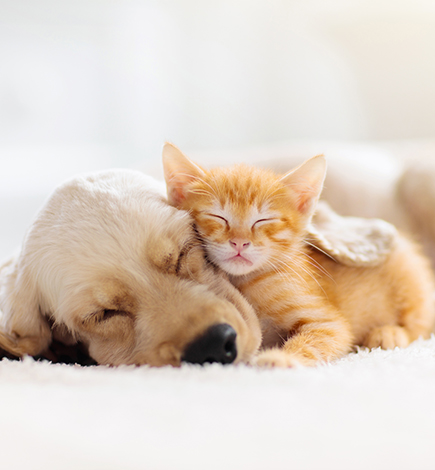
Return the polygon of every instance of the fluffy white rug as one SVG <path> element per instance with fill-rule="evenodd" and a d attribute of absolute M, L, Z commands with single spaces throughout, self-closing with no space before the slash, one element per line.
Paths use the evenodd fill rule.
<path fill-rule="evenodd" d="M 311 369 L 281 370 L 263 370 L 242 366 L 184 366 L 180 368 L 121 367 L 117 368 L 56 365 L 27 358 L 20 362 L 5 360 L 0 362 L 0 468 L 7 470 L 22 469 L 105 469 L 201 469 L 220 470 L 243 469 L 372 469 L 435 469 L 434 445 L 435 441 L 435 337 L 429 340 L 419 340 L 406 349 L 359 351 L 331 364 Z"/>

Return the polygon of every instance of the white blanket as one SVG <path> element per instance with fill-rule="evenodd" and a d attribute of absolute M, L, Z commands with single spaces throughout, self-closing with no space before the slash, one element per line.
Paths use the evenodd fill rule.
<path fill-rule="evenodd" d="M 169 469 L 204 470 L 257 469 L 406 470 L 435 468 L 434 446 L 435 440 L 435 338 L 415 342 L 407 349 L 359 351 L 331 364 L 311 369 L 283 370 L 259 370 L 244 366 L 184 366 L 179 369 L 172 368 L 124 367 L 116 368 L 57 365 L 26 359 L 20 363 L 3 359 L 0 363 L 0 468 L 7 470 L 24 469 L 64 470 L 71 469 Z"/>

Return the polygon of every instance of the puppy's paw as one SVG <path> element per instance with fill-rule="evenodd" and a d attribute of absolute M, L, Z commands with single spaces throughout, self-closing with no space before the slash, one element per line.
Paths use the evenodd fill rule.
<path fill-rule="evenodd" d="M 383 349 L 393 349 L 396 347 L 407 347 L 410 342 L 409 337 L 407 331 L 403 327 L 391 325 L 386 325 L 384 326 L 375 328 L 370 332 L 365 340 L 363 345 L 371 349 L 374 348 L 380 347 Z"/>
<path fill-rule="evenodd" d="M 271 368 L 279 367 L 280 368 L 290 368 L 299 367 L 303 365 L 303 361 L 294 354 L 285 351 L 281 349 L 273 348 L 275 349 L 268 349 L 259 353 L 255 360 L 254 364 L 260 367 Z"/>

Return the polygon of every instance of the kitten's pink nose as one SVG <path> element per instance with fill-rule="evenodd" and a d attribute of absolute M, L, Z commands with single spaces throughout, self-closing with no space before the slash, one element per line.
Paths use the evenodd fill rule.
<path fill-rule="evenodd" d="M 232 240 L 229 240 L 230 245 L 238 251 L 238 253 L 240 253 L 245 250 L 249 247 L 251 243 L 249 241 L 241 239 L 236 239 L 236 238 Z"/>

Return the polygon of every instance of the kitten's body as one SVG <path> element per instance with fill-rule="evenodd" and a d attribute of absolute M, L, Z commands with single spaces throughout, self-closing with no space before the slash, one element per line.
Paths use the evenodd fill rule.
<path fill-rule="evenodd" d="M 339 357 L 349 351 L 354 344 L 388 348 L 405 346 L 420 336 L 427 337 L 433 327 L 434 319 L 433 297 L 434 285 L 431 272 L 427 262 L 408 240 L 399 235 L 392 253 L 380 266 L 369 268 L 348 267 L 335 262 L 309 245 L 307 241 L 307 228 L 322 188 L 325 171 L 324 157 L 316 157 L 283 177 L 264 170 L 242 166 L 205 171 L 189 160 L 176 148 L 167 143 L 164 153 L 165 172 L 170 202 L 178 207 L 191 211 L 210 260 L 228 272 L 232 281 L 253 305 L 262 324 L 264 350 L 258 357 L 259 365 L 278 366 L 309 365 Z"/>

